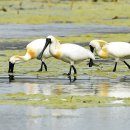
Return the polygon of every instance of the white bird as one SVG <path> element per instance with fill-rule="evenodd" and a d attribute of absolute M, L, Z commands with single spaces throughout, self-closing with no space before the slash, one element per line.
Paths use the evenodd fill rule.
<path fill-rule="evenodd" d="M 102 40 L 92 40 L 89 45 L 90 45 L 90 49 L 93 53 L 94 49 L 95 48 L 98 55 L 100 57 L 105 59 L 106 58 L 114 58 L 115 60 L 115 65 L 113 71 L 114 72 L 116 71 L 117 63 L 120 60 L 124 62 L 130 70 L 130 65 L 124 60 L 126 59 L 130 59 L 130 44 L 126 42 L 112 42 L 108 43 Z"/>
<path fill-rule="evenodd" d="M 72 69 L 74 70 L 74 74 L 78 73 L 77 72 L 76 69 L 74 65 L 75 64 L 87 59 L 88 58 L 93 59 L 94 61 L 95 57 L 94 55 L 91 51 L 84 48 L 78 45 L 68 43 L 64 44 L 60 44 L 60 43 L 56 38 L 52 36 L 48 36 L 46 39 L 46 45 L 44 47 L 42 53 L 41 51 L 41 55 L 44 54 L 45 51 L 47 46 L 49 45 L 49 50 L 51 55 L 57 59 L 59 59 L 70 64 L 70 69 L 68 75 L 71 75 L 71 71 Z"/>
<path fill-rule="evenodd" d="M 41 60 L 40 58 L 39 60 L 38 57 L 42 50 L 45 45 L 46 39 L 37 39 L 29 43 L 26 47 L 26 54 L 23 56 L 16 55 L 12 56 L 9 60 L 9 68 L 8 72 L 11 73 L 13 73 L 14 68 L 14 64 L 15 64 L 27 61 L 33 59 L 37 58 L 39 61 L 40 59 L 41 61 L 41 68 L 37 71 L 42 71 L 43 65 L 44 65 L 46 72 L 47 70 L 47 66 L 44 61 L 48 58 L 52 56 L 50 55 L 49 51 L 49 47 L 48 47 L 43 55 L 43 59 L 41 56 Z"/>

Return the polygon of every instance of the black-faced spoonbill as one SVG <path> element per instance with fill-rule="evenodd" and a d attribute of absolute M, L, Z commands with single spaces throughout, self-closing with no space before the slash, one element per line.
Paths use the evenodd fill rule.
<path fill-rule="evenodd" d="M 16 55 L 12 56 L 9 60 L 9 68 L 8 73 L 12 74 L 10 75 L 10 77 L 9 76 L 10 80 L 11 78 L 12 77 L 12 79 L 13 81 L 13 77 L 14 76 L 11 76 L 13 73 L 14 67 L 15 64 L 27 61 L 33 59 L 37 58 L 37 59 L 42 61 L 41 62 L 41 66 L 39 70 L 37 71 L 42 71 L 43 66 L 43 64 L 45 69 L 47 72 L 47 66 L 44 61 L 48 58 L 52 56 L 50 55 L 49 51 L 49 47 L 47 48 L 43 55 L 43 57 L 41 57 L 41 59 L 38 59 L 38 58 L 38 57 L 42 50 L 45 45 L 46 41 L 46 39 L 37 39 L 31 42 L 26 46 L 26 50 L 27 50 L 25 55 L 23 56 Z"/>
<path fill-rule="evenodd" d="M 108 43 L 102 40 L 92 40 L 89 45 L 90 45 L 90 49 L 93 53 L 94 49 L 95 48 L 98 55 L 100 57 L 105 59 L 106 58 L 114 58 L 115 60 L 115 65 L 113 71 L 114 72 L 116 71 L 117 63 L 120 60 L 124 62 L 129 69 L 130 69 L 130 65 L 124 60 L 126 59 L 130 59 L 130 44 L 126 42 L 112 42 Z"/>
<path fill-rule="evenodd" d="M 75 75 L 77 72 L 77 71 L 74 65 L 75 64 L 79 63 L 80 62 L 89 58 L 94 60 L 95 58 L 94 54 L 89 50 L 84 48 L 84 47 L 79 46 L 79 45 L 67 43 L 65 44 L 60 44 L 60 43 L 56 38 L 52 36 L 48 36 L 46 39 L 46 43 L 44 47 L 42 52 L 41 53 L 41 57 L 43 53 L 44 54 L 45 51 L 49 44 L 49 50 L 51 55 L 57 59 L 61 60 L 70 64 L 70 69 L 68 75 L 71 75 L 72 68 L 73 70 Z"/>

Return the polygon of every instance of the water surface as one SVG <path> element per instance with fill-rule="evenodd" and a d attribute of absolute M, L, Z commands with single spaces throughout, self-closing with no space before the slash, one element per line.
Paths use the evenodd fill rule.
<path fill-rule="evenodd" d="M 47 109 L 43 107 L 20 106 L 13 105 L 0 105 L 0 114 L 2 118 L 0 118 L 0 129 L 3 130 L 54 130 L 103 130 L 129 130 L 130 126 L 130 117 L 129 119 L 130 111 L 130 107 L 115 107 L 89 108 L 73 109 L 75 110 L 67 109 Z"/>
<path fill-rule="evenodd" d="M 72 24 L 74 23 L 68 24 L 62 24 L 56 23 L 54 24 L 43 24 L 38 25 L 24 24 L 0 24 L 0 38 L 21 38 L 36 37 L 40 36 L 40 37 L 44 36 L 45 37 L 49 35 L 60 36 L 80 35 L 82 34 L 99 33 L 130 33 L 130 27 L 126 26 L 113 26 L 105 25 L 89 24 L 91 25 L 85 24 Z"/>
<path fill-rule="evenodd" d="M 101 77 L 82 76 L 79 76 L 77 80 L 74 82 L 70 82 L 67 78 L 63 77 L 58 77 L 46 78 L 38 79 L 34 77 L 17 77 L 16 75 L 16 78 L 14 82 L 9 82 L 8 79 L 0 79 L 0 93 L 3 94 L 8 93 L 12 93 L 23 92 L 27 94 L 36 94 L 53 95 L 82 95 L 80 96 L 87 95 L 103 96 L 108 97 L 122 97 L 120 98 L 130 97 L 130 82 L 128 81 L 121 81 L 116 79 L 112 79 Z"/>

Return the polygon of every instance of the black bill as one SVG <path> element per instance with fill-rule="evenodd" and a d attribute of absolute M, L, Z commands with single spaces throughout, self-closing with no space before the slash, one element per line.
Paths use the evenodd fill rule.
<path fill-rule="evenodd" d="M 42 56 L 44 52 L 47 47 L 51 42 L 51 39 L 50 38 L 46 38 L 46 42 L 44 47 L 40 54 L 38 55 L 37 59 L 42 60 Z"/>
<path fill-rule="evenodd" d="M 94 48 L 95 47 L 93 47 L 90 45 L 89 44 L 90 50 L 93 54 Z"/>
<path fill-rule="evenodd" d="M 89 67 L 92 67 L 94 64 L 92 59 L 90 59 L 89 63 Z M 90 45 L 89 44 L 90 50 L 93 54 L 94 50 L 94 47 L 93 47 Z"/>
<path fill-rule="evenodd" d="M 13 79 L 14 81 L 13 69 L 14 71 L 14 64 L 10 62 L 9 63 L 9 71 L 8 69 L 9 77 L 9 81 L 10 83 Z"/>
<path fill-rule="evenodd" d="M 13 73 L 14 67 L 14 63 L 9 62 L 9 68 L 8 73 Z"/>

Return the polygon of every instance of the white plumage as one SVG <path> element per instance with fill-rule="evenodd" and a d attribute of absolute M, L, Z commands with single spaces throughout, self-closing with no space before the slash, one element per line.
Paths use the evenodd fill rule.
<path fill-rule="evenodd" d="M 28 50 L 29 49 L 33 49 L 36 53 L 36 59 L 40 53 L 41 52 L 43 47 L 45 46 L 46 40 L 47 39 L 37 39 L 35 40 L 34 40 L 27 45 L 26 49 Z M 49 52 L 49 47 L 48 47 L 45 52 L 43 56 L 43 60 L 48 58 L 51 57 L 51 56 Z"/>
<path fill-rule="evenodd" d="M 52 36 L 48 36 L 46 39 L 46 46 L 50 45 L 49 46 L 49 50 L 52 56 L 56 58 L 61 60 L 70 64 L 70 70 L 68 74 L 69 75 L 71 74 L 71 70 L 73 67 L 74 73 L 75 75 L 77 72 L 75 66 L 74 68 L 74 64 L 78 63 L 89 58 L 93 59 L 94 61 L 95 57 L 93 53 L 91 53 L 91 51 L 84 48 L 78 45 L 72 44 L 71 43 L 61 44 L 59 42 L 56 38 Z M 45 46 L 42 52 L 44 55 L 43 51 L 44 53 L 44 50 L 46 50 L 46 48 Z"/>
<path fill-rule="evenodd" d="M 38 57 L 42 50 L 45 45 L 46 39 L 37 39 L 29 43 L 26 47 L 26 54 L 23 56 L 16 55 L 12 56 L 9 60 L 9 71 L 7 72 L 12 73 L 13 73 L 14 64 L 23 62 L 33 59 L 38 58 Z M 49 47 L 48 47 L 43 55 L 42 60 L 40 59 L 38 59 L 42 61 L 41 64 L 41 69 L 40 67 L 39 71 L 42 71 L 43 65 L 44 65 L 46 71 L 47 71 L 47 67 L 45 63 L 44 64 L 45 59 L 50 58 L 48 57 L 52 57 L 51 56 L 49 52 Z"/>
<path fill-rule="evenodd" d="M 115 60 L 115 66 L 113 70 L 115 72 L 116 70 L 117 62 L 120 60 L 124 62 L 130 70 L 130 66 L 125 60 L 125 59 L 129 59 L 130 57 L 130 44 L 126 42 L 112 42 L 108 43 L 104 41 L 100 40 L 92 40 L 89 45 L 90 45 L 91 50 L 94 50 L 91 48 L 96 48 L 96 51 L 98 55 L 102 58 L 114 58 Z"/>
<path fill-rule="evenodd" d="M 130 57 L 130 44 L 125 42 L 111 42 L 107 44 L 102 48 L 106 48 L 111 56 L 114 57 L 120 58 L 123 59 L 125 57 Z"/>

